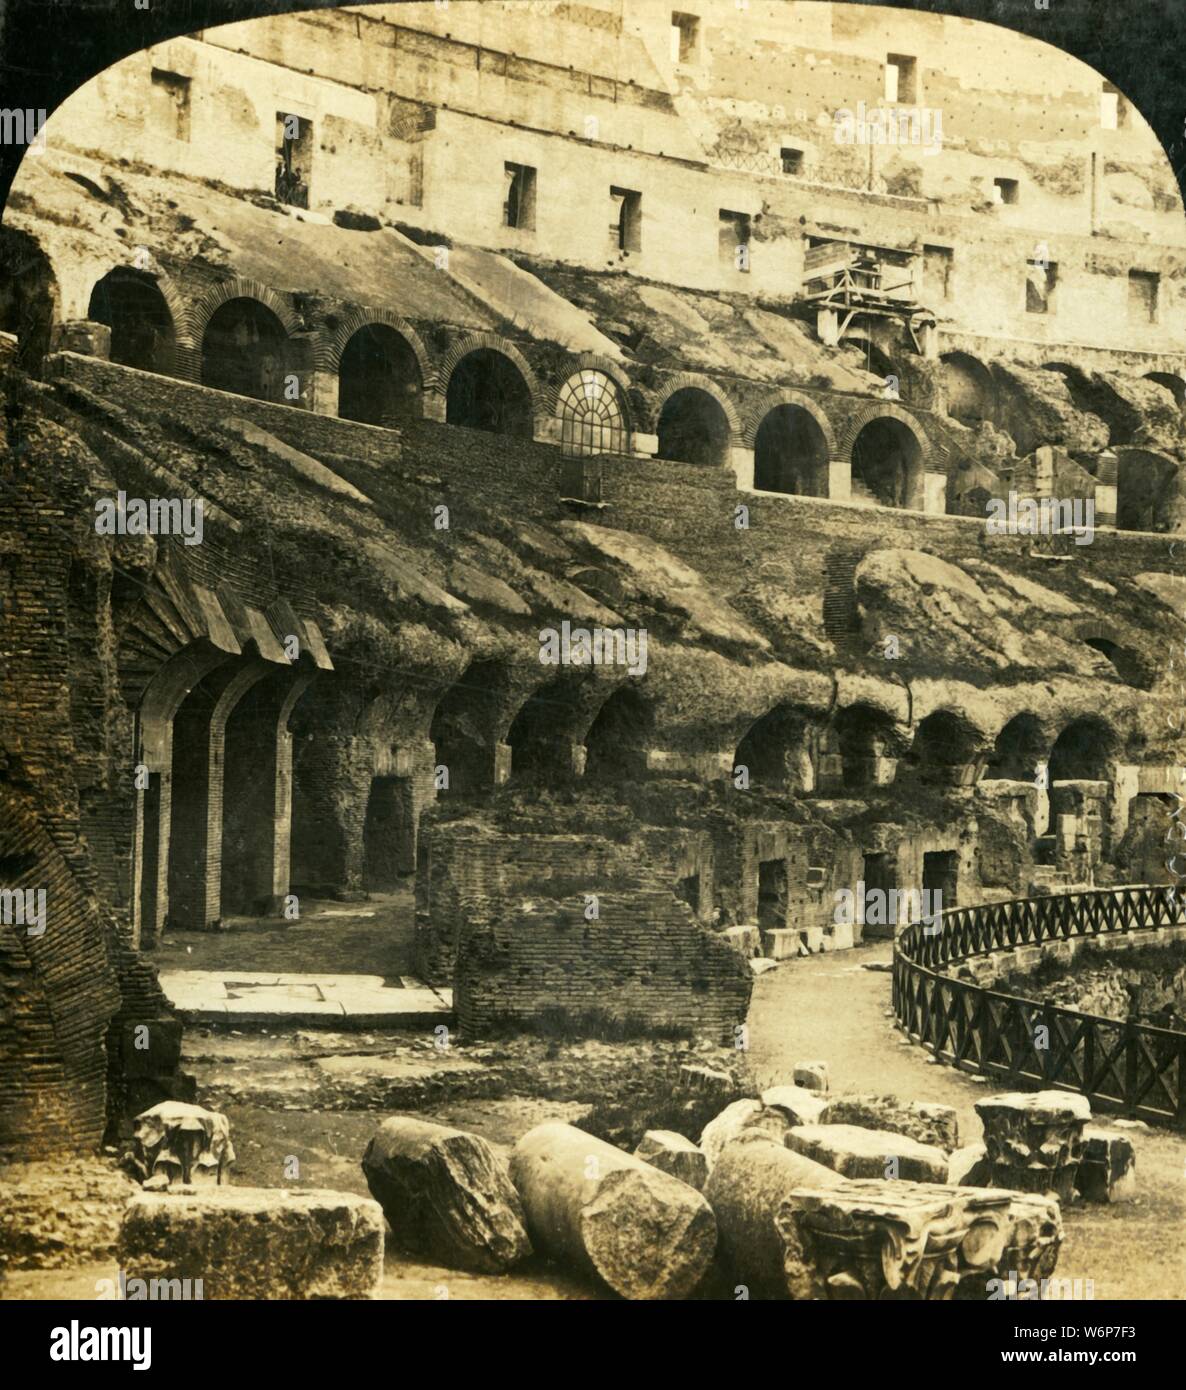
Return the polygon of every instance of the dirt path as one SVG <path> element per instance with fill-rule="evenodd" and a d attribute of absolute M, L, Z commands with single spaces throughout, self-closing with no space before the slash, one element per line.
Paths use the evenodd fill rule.
<path fill-rule="evenodd" d="M 788 963 L 756 981 L 749 1032 L 751 1062 L 762 1086 L 790 1081 L 795 1061 L 822 1060 L 829 1063 L 832 1091 L 878 1093 L 953 1105 L 960 1115 L 961 1143 L 975 1142 L 982 1132 L 973 1104 L 1001 1087 L 980 1083 L 949 1067 L 931 1063 L 923 1048 L 904 1043 L 890 1016 L 890 974 L 865 970 L 865 963 L 890 961 L 890 944 L 880 944 Z M 1114 1206 L 1077 1206 L 1064 1209 L 1065 1238 L 1057 1272 L 1060 1277 L 1092 1281 L 1095 1299 L 1186 1298 L 1186 1137 L 1152 1128 L 1130 1132 L 1137 1152 L 1138 1200 Z"/>

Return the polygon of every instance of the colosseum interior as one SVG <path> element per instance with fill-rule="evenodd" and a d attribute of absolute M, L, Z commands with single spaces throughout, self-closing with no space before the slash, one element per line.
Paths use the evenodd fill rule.
<path fill-rule="evenodd" d="M 137 52 L 77 90 L 24 159 L 0 228 L 0 347 L 5 359 L 0 567 L 0 885 L 45 892 L 44 922 L 0 934 L 0 1155 L 26 1172 L 116 1152 L 145 1108 L 200 1101 L 230 1114 L 248 1181 L 286 1185 L 245 1143 L 302 1155 L 282 1112 L 345 1124 L 372 1125 L 376 1109 L 448 1115 L 448 1104 L 517 1104 L 510 1142 L 549 1104 L 563 1120 L 661 1066 L 757 1061 L 775 1082 L 783 1028 L 844 1073 L 839 1026 L 810 981 L 868 992 L 869 1047 L 896 1055 L 887 967 L 901 922 L 835 908 L 843 893 L 941 895 L 943 912 L 1178 882 L 1171 848 L 1180 769 L 1186 483 L 1186 218 L 1171 162 L 1135 105 L 1091 69 L 1057 49 L 974 20 L 837 3 L 553 1 L 345 6 L 214 27 Z M 1186 1117 L 1186 1053 L 1178 1049 L 1167 1106 Z M 309 1157 L 313 1187 L 347 1185 Z"/>

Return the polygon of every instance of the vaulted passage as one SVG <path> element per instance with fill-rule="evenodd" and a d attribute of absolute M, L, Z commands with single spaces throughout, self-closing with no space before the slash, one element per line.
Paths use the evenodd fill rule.
<path fill-rule="evenodd" d="M 823 431 L 808 411 L 794 404 L 783 404 L 770 411 L 762 421 L 755 438 L 755 487 L 761 490 L 813 496 L 826 496 L 828 488 L 828 450 Z"/>
<path fill-rule="evenodd" d="M 653 742 L 653 711 L 650 703 L 631 686 L 623 686 L 614 692 L 602 706 L 586 736 L 586 777 L 595 780 L 615 780 L 637 775 L 645 768 L 646 752 Z"/>
<path fill-rule="evenodd" d="M 516 782 L 547 785 L 574 774 L 574 744 L 571 729 L 575 711 L 574 682 L 559 679 L 533 693 L 515 717 L 505 740 L 512 749 L 511 778 Z"/>
<path fill-rule="evenodd" d="M 1006 723 L 996 738 L 993 752 L 984 775 L 986 779 L 1036 782 L 1039 764 L 1045 760 L 1047 749 L 1046 739 L 1039 721 L 1035 716 L 1023 713 L 1015 716 Z"/>
<path fill-rule="evenodd" d="M 202 384 L 218 389 L 267 401 L 280 402 L 284 400 L 287 351 L 287 335 L 278 317 L 262 303 L 248 298 L 235 298 L 220 306 L 211 317 L 203 334 L 201 376 Z"/>
<path fill-rule="evenodd" d="M 936 711 L 921 721 L 905 763 L 923 780 L 940 784 L 967 781 L 972 777 L 979 739 L 975 729 L 964 720 L 949 711 Z"/>
<path fill-rule="evenodd" d="M 1087 717 L 1070 723 L 1058 736 L 1050 755 L 1049 774 L 1051 783 L 1067 780 L 1104 780 L 1108 774 L 1108 763 L 1115 750 L 1116 739 L 1109 725 L 1100 718 Z"/>
<path fill-rule="evenodd" d="M 411 778 L 386 776 L 373 779 L 368 797 L 363 835 L 364 861 L 364 886 L 369 891 L 391 890 L 397 886 L 401 875 L 414 870 L 414 814 Z"/>
<path fill-rule="evenodd" d="M 866 789 L 878 784 L 881 760 L 890 754 L 890 743 L 893 733 L 893 720 L 881 711 L 866 705 L 855 705 L 842 710 L 836 717 L 835 727 L 843 769 L 843 784 L 846 790 Z"/>
<path fill-rule="evenodd" d="M 422 383 L 419 365 L 411 347 L 399 333 L 386 324 L 368 324 L 357 330 L 348 341 L 342 353 L 339 368 L 339 417 L 380 426 L 395 427 L 403 420 L 419 417 Z"/>
<path fill-rule="evenodd" d="M 854 501 L 872 502 L 891 507 L 921 509 L 923 504 L 923 476 L 922 453 L 918 440 L 910 429 L 899 420 L 886 417 L 874 420 L 865 425 L 854 442 L 852 454 L 852 496 Z"/>
<path fill-rule="evenodd" d="M 449 424 L 527 438 L 532 436 L 532 410 L 529 390 L 520 372 L 506 356 L 492 349 L 478 349 L 468 354 L 458 362 L 451 375 L 447 391 L 446 418 Z"/>
<path fill-rule="evenodd" d="M 118 267 L 107 274 L 96 284 L 90 298 L 88 319 L 106 324 L 111 330 L 111 360 L 122 365 L 166 374 L 172 371 L 175 340 L 174 324 L 168 304 L 152 277 L 130 268 Z"/>
<path fill-rule="evenodd" d="M 658 425 L 658 458 L 686 463 L 722 466 L 728 461 L 730 433 L 728 418 L 720 403 L 706 392 L 697 388 L 689 387 L 675 391 L 667 400 L 662 409 Z"/>
<path fill-rule="evenodd" d="M 738 745 L 734 759 L 734 776 L 741 767 L 747 769 L 750 787 L 788 793 L 811 791 L 814 786 L 814 770 L 807 744 L 807 728 L 804 716 L 790 706 L 778 706 L 755 722 Z"/>
<path fill-rule="evenodd" d="M 1181 468 L 1175 460 L 1154 451 L 1126 448 L 1118 451 L 1117 472 L 1117 525 L 1118 529 L 1154 532 L 1172 532 L 1186 527 L 1186 499 L 1183 495 Z"/>
<path fill-rule="evenodd" d="M 982 362 L 966 353 L 954 352 L 942 356 L 941 377 L 948 415 L 970 427 L 995 418 L 995 388 L 991 374 Z"/>
<path fill-rule="evenodd" d="M 503 662 L 493 659 L 473 662 L 458 681 L 448 690 L 436 707 L 430 729 L 430 738 L 436 748 L 436 764 L 446 769 L 447 783 L 438 787 L 442 796 L 471 794 L 491 788 L 495 783 L 496 740 L 495 729 L 497 711 L 506 689 L 507 671 Z"/>

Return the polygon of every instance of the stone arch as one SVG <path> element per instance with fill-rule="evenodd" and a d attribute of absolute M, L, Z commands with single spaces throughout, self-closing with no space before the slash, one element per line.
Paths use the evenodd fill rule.
<path fill-rule="evenodd" d="M 764 393 L 745 407 L 738 441 L 743 447 L 751 448 L 755 447 L 757 433 L 762 423 L 772 410 L 781 405 L 791 405 L 799 407 L 812 417 L 819 428 L 827 446 L 829 458 L 838 457 L 837 438 L 831 420 L 819 402 L 806 393 L 786 388 Z"/>
<path fill-rule="evenodd" d="M 297 375 L 293 358 L 294 340 L 276 314 L 258 299 L 234 296 L 216 308 L 203 328 L 200 351 L 200 381 L 205 386 L 243 396 L 279 403 L 286 399 L 286 378 Z"/>
<path fill-rule="evenodd" d="M 1035 783 L 1040 765 L 1046 761 L 1050 745 L 1049 736 L 1040 718 L 1030 711 L 1022 711 L 1010 718 L 997 734 L 989 761 L 984 774 L 985 780 L 1003 780 Z"/>
<path fill-rule="evenodd" d="M 286 334 L 290 337 L 301 330 L 300 321 L 288 300 L 262 282 L 248 278 L 234 278 L 214 285 L 192 305 L 189 316 L 192 343 L 199 346 L 212 315 L 225 304 L 234 299 L 256 300 L 272 311 L 283 326 Z"/>
<path fill-rule="evenodd" d="M 733 773 L 743 767 L 747 770 L 748 786 L 780 793 L 798 794 L 815 790 L 815 764 L 812 756 L 814 733 L 809 715 L 802 708 L 783 702 L 769 710 L 753 722 L 739 741 L 733 759 Z"/>
<path fill-rule="evenodd" d="M 820 426 L 817 415 L 793 401 L 774 404 L 766 414 L 754 435 L 754 486 L 756 490 L 823 497 L 829 493 L 829 463 L 833 455 L 834 443 Z"/>
<path fill-rule="evenodd" d="M 545 393 L 535 372 L 520 349 L 512 342 L 501 335 L 485 331 L 470 334 L 452 343 L 439 359 L 431 388 L 432 393 L 441 398 L 441 418 L 444 418 L 444 408 L 451 378 L 462 361 L 476 351 L 485 350 L 500 354 L 514 366 L 523 380 L 530 401 L 533 420 L 548 413 Z"/>
<path fill-rule="evenodd" d="M 1143 379 L 1154 383 L 1169 391 L 1179 409 L 1186 408 L 1186 381 L 1181 374 L 1156 371 L 1145 373 Z"/>
<path fill-rule="evenodd" d="M 687 389 L 697 389 L 712 397 L 723 411 L 728 424 L 731 444 L 739 443 L 742 432 L 741 419 L 734 401 L 717 382 L 704 374 L 683 372 L 666 378 L 660 387 L 649 395 L 652 428 L 657 431 L 663 408 L 671 397 L 679 391 Z"/>
<path fill-rule="evenodd" d="M 642 775 L 646 770 L 647 751 L 654 739 L 655 713 L 653 702 L 633 684 L 624 683 L 614 689 L 601 705 L 585 734 L 586 776 L 593 781 L 614 781 Z"/>
<path fill-rule="evenodd" d="M 854 500 L 860 500 L 862 487 L 871 500 L 883 505 L 922 510 L 925 498 L 925 473 L 931 469 L 932 448 L 928 437 L 909 413 L 899 408 L 878 407 L 860 411 L 845 432 L 846 448 L 850 466 Z"/>
<path fill-rule="evenodd" d="M 1186 499 L 1181 466 L 1178 461 L 1159 451 L 1140 447 L 1120 445 L 1114 448 L 1116 459 L 1116 529 L 1158 532 L 1171 532 L 1186 529 Z"/>
<path fill-rule="evenodd" d="M 1072 780 L 1104 780 L 1107 776 L 1108 765 L 1119 749 L 1119 736 L 1111 724 L 1099 715 L 1086 715 L 1071 720 L 1062 728 L 1051 749 L 1049 767 L 1049 782 Z"/>
<path fill-rule="evenodd" d="M 333 374 L 337 381 L 337 412 L 340 417 L 378 426 L 391 427 L 422 416 L 425 378 L 423 359 L 404 335 L 388 323 L 370 319 L 356 328 L 338 353 Z"/>
<path fill-rule="evenodd" d="M 995 421 L 997 413 L 996 404 L 996 386 L 989 367 L 973 355 L 960 351 L 953 351 L 942 355 L 940 368 L 947 415 L 970 427 L 984 420 Z"/>
<path fill-rule="evenodd" d="M 911 411 L 892 402 L 877 402 L 866 405 L 854 412 L 838 433 L 836 442 L 838 455 L 851 463 L 853 447 L 857 437 L 865 426 L 881 418 L 891 419 L 901 422 L 915 437 L 921 450 L 923 467 L 930 471 L 936 451 L 928 435 Z"/>
<path fill-rule="evenodd" d="M 313 355 L 316 370 L 336 373 L 340 372 L 341 358 L 348 343 L 360 329 L 374 325 L 384 325 L 402 337 L 415 356 L 420 372 L 422 387 L 425 392 L 435 389 L 436 375 L 428 352 L 415 328 L 404 318 L 388 310 L 364 308 L 353 308 L 342 316 L 331 333 L 321 333 Z"/>
<path fill-rule="evenodd" d="M 976 781 L 980 771 L 983 736 L 972 722 L 951 710 L 941 709 L 931 712 L 918 723 L 910 749 L 903 760 L 902 767 L 910 770 L 923 780 L 950 785 L 969 785 Z"/>
<path fill-rule="evenodd" d="M 179 339 L 175 307 L 164 294 L 160 280 L 148 271 L 121 265 L 108 270 L 93 286 L 88 304 L 87 319 L 103 323 L 111 330 L 110 359 L 116 363 L 168 375 L 173 373 L 175 354 Z"/>

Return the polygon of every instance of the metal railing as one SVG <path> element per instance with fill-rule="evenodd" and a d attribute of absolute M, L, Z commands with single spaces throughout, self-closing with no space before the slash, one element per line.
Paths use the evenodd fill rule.
<path fill-rule="evenodd" d="M 945 968 L 990 952 L 1186 924 L 1186 908 L 1177 903 L 1169 886 L 1127 886 L 951 909 L 942 914 L 937 930 L 918 924 L 907 927 L 895 941 L 893 965 L 893 1010 L 908 1036 L 951 1065 L 995 1078 L 1012 1088 L 1066 1089 L 1086 1095 L 1094 1110 L 1121 1113 L 1158 1122 L 1186 1123 L 1186 1033 L 1146 1024 L 1110 1019 L 1005 993 L 945 974 Z"/>

